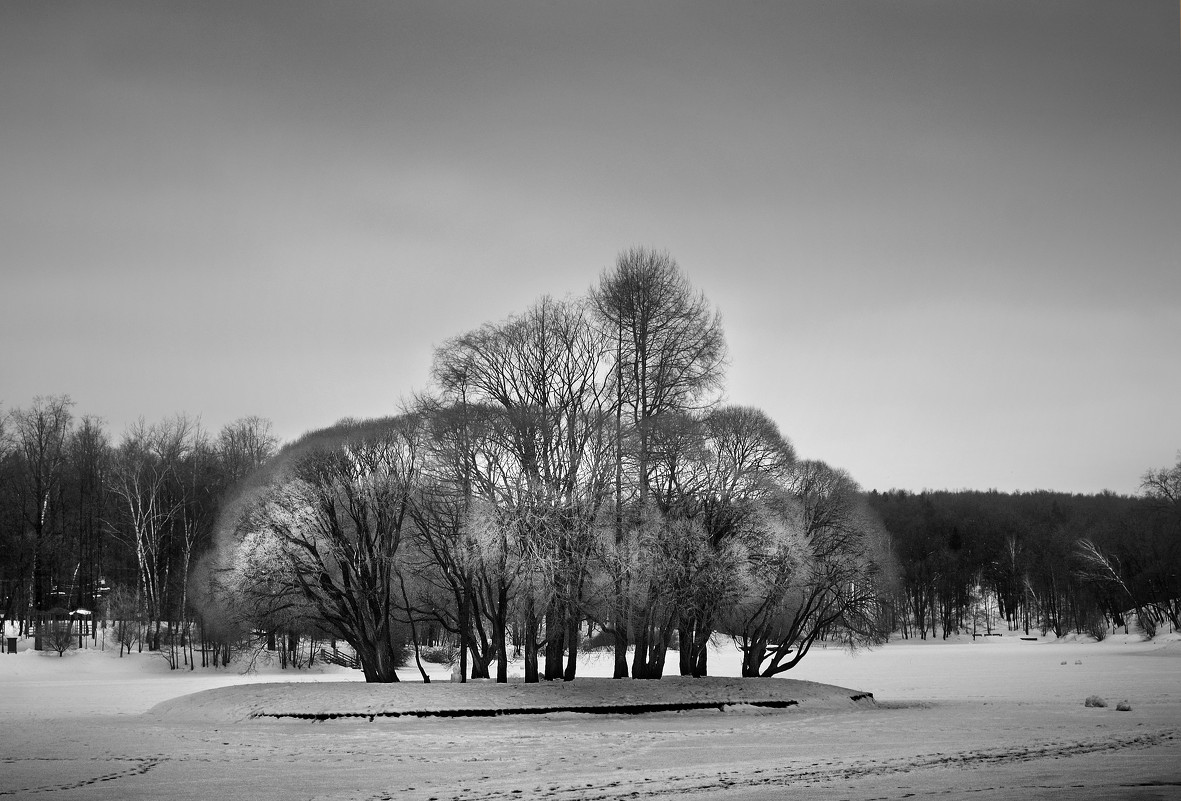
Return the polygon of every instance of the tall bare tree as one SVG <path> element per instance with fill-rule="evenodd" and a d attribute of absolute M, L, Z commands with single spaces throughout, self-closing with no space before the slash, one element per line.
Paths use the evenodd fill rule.
<path fill-rule="evenodd" d="M 75 579 L 71 593 L 72 603 L 78 607 L 94 608 L 107 561 L 104 522 L 109 515 L 107 507 L 111 446 L 101 420 L 85 414 L 73 432 L 69 442 L 70 484 L 70 519 L 67 527 L 74 533 Z"/>
<path fill-rule="evenodd" d="M 137 570 L 137 586 L 151 631 L 148 648 L 158 649 L 161 626 L 170 611 L 170 593 L 173 587 L 174 554 L 184 543 L 183 527 L 186 504 L 184 480 L 182 473 L 185 462 L 193 458 L 201 437 L 198 422 L 184 415 L 178 415 L 168 420 L 149 425 L 142 418 L 128 428 L 113 456 L 110 487 L 117 503 L 112 526 L 134 550 Z"/>
<path fill-rule="evenodd" d="M 66 446 L 73 422 L 71 410 L 74 402 L 66 395 L 36 397 L 28 409 L 14 409 L 11 416 L 17 452 L 21 460 L 18 489 L 22 501 L 21 508 L 24 521 L 31 536 L 28 599 L 34 610 L 44 610 L 50 577 L 47 569 L 48 539 L 55 534 L 54 528 L 61 511 L 60 494 L 68 456 Z"/>
<path fill-rule="evenodd" d="M 726 348 L 720 317 L 703 294 L 693 289 L 670 254 L 635 247 L 620 254 L 613 269 L 604 272 L 590 294 L 604 341 L 613 348 L 615 439 L 616 552 L 625 550 L 625 527 L 639 524 L 634 513 L 630 524 L 625 519 L 624 508 L 643 509 L 647 503 L 652 479 L 655 421 L 663 414 L 707 408 L 723 383 Z M 628 617 L 631 610 L 624 603 L 632 592 L 620 583 L 614 592 L 620 603 L 614 613 L 615 651 L 615 677 L 627 676 Z M 630 492 L 637 494 L 633 504 L 625 496 Z M 626 573 L 618 573 L 620 582 L 626 582 Z"/>
<path fill-rule="evenodd" d="M 17 456 L 15 439 L 12 432 L 11 411 L 0 408 L 0 547 L 7 556 L 4 560 L 0 560 L 0 615 L 7 620 L 13 620 L 23 616 L 26 606 L 23 602 L 27 581 L 24 524 L 19 491 L 21 466 Z"/>

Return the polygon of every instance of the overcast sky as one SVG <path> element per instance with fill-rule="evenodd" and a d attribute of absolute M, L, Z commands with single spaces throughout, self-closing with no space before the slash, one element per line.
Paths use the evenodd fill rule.
<path fill-rule="evenodd" d="M 391 414 L 402 397 L 426 386 L 432 349 L 451 336 L 522 310 L 541 295 L 581 294 L 631 245 L 667 250 L 722 312 L 731 352 L 727 400 L 765 408 L 804 456 L 846 468 L 865 487 L 1135 492 L 1144 470 L 1173 464 L 1181 439 L 1181 57 L 1177 3 L 1172 0 L 760 2 L 320 2 L 0 2 L 0 405 L 9 410 L 44 394 L 71 394 L 77 412 L 102 416 L 116 441 L 129 421 L 189 412 L 211 429 L 249 413 L 269 417 L 284 440 L 343 418 Z"/>

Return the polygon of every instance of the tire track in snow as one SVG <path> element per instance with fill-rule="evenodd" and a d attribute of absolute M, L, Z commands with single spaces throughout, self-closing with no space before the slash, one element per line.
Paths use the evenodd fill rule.
<path fill-rule="evenodd" d="M 455 795 L 442 791 L 434 793 L 440 800 L 459 801 L 495 801 L 499 799 L 543 798 L 558 801 L 611 801 L 622 798 L 676 796 L 701 792 L 783 785 L 809 785 L 890 775 L 937 768 L 974 768 L 1003 763 L 1023 762 L 1074 757 L 1089 754 L 1152 747 L 1178 737 L 1178 730 L 1161 730 L 1156 732 L 1079 740 L 1058 740 L 1022 746 L 977 749 L 955 752 L 938 752 L 883 759 L 856 760 L 846 763 L 835 761 L 820 766 L 782 766 L 654 778 L 631 779 L 570 785 L 548 782 L 528 790 L 520 789 L 490 793 L 461 793 Z"/>

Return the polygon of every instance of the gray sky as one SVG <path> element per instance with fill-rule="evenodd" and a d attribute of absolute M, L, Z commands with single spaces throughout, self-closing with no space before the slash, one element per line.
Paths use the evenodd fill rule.
<path fill-rule="evenodd" d="M 410 3 L 400 2 L 0 3 L 0 404 L 26 406 L 36 394 L 70 393 L 79 412 L 103 416 L 116 440 L 128 422 L 190 412 L 212 429 L 248 413 L 270 417 L 284 440 L 347 416 L 381 416 L 427 381 L 432 348 L 451 336 L 523 309 L 539 296 L 583 293 L 623 248 L 639 245 L 668 250 L 723 313 L 731 352 L 728 400 L 765 408 L 804 455 L 846 468 L 865 487 L 1135 492 L 1144 469 L 1173 464 L 1181 437 L 1181 52 L 1177 3 L 1170 0 L 761 2 Z"/>

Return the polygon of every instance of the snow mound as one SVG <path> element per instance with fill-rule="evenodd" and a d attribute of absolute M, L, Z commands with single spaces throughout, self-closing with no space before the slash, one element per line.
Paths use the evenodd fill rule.
<path fill-rule="evenodd" d="M 766 711 L 793 708 L 812 710 L 850 710 L 874 705 L 873 694 L 821 683 L 786 679 L 686 678 L 675 677 L 654 681 L 618 680 L 599 678 L 527 685 L 522 683 L 497 684 L 492 682 L 371 684 L 340 682 L 256 684 L 218 688 L 184 696 L 160 703 L 145 714 L 162 719 L 235 721 L 250 718 L 289 718 L 319 720 L 342 718 L 429 717 L 484 717 L 537 714 L 629 714 L 694 711 Z"/>

